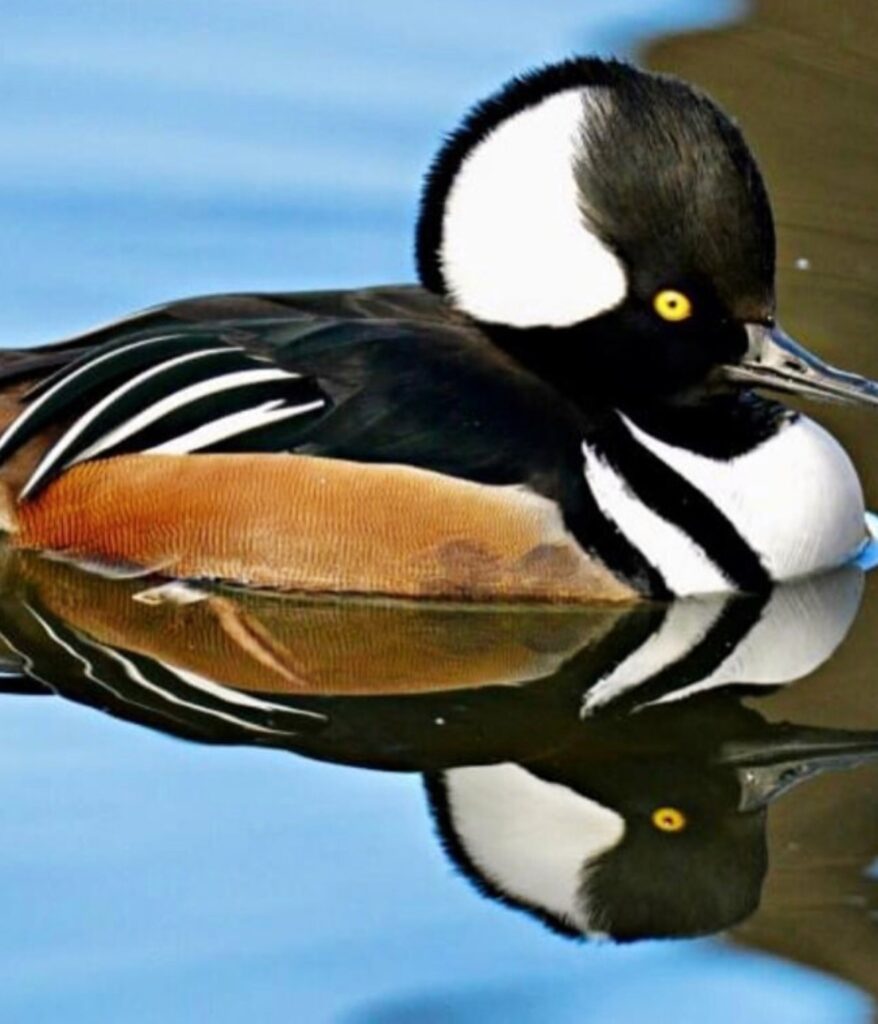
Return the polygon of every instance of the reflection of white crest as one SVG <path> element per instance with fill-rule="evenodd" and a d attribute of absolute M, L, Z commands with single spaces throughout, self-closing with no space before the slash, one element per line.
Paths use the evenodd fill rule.
<path fill-rule="evenodd" d="M 652 694 L 642 704 L 667 702 L 730 684 L 778 686 L 811 674 L 830 657 L 848 633 L 859 606 L 863 585 L 863 575 L 857 568 L 849 567 L 827 575 L 805 579 L 776 587 L 758 618 L 730 647 L 720 644 L 717 635 L 734 612 L 745 608 L 737 597 L 721 596 L 685 599 L 673 603 L 657 631 L 587 691 L 583 705 L 583 714 L 590 714 L 629 692 L 636 698 L 635 690 L 667 671 L 671 688 L 660 694 Z M 704 674 L 693 679 L 686 669 L 686 663 L 700 647 L 708 649 L 715 638 L 717 659 L 707 659 Z M 673 673 L 676 667 L 681 686 L 674 687 Z"/>
<path fill-rule="evenodd" d="M 543 781 L 517 764 L 503 764 L 453 769 L 443 774 L 448 820 L 455 838 L 478 875 L 513 902 L 536 908 L 583 932 L 589 931 L 589 916 L 583 890 L 587 864 L 620 842 L 626 829 L 622 815 L 562 785 Z"/>

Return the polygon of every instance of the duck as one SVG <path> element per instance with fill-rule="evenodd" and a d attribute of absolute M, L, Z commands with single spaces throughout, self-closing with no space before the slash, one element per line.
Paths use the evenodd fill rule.
<path fill-rule="evenodd" d="M 567 938 L 620 942 L 710 934 L 734 925 L 757 910 L 769 864 L 766 832 L 773 805 L 794 789 L 828 773 L 873 765 L 878 757 L 878 731 L 779 721 L 757 699 L 812 672 L 831 657 L 855 618 L 864 580 L 855 566 L 777 586 L 769 597 L 728 595 L 580 609 L 484 607 L 289 596 L 241 590 L 175 605 L 130 597 L 139 581 L 110 579 L 30 552 L 8 551 L 0 559 L 0 694 L 58 698 L 179 739 L 215 746 L 249 746 L 349 768 L 419 776 L 436 839 L 459 879 L 504 908 L 519 911 Z"/>
<path fill-rule="evenodd" d="M 774 223 L 765 183 L 740 130 L 712 99 L 688 83 L 616 60 L 578 56 L 519 75 L 474 107 L 442 144 L 425 178 L 415 236 L 418 284 L 308 293 L 215 295 L 171 302 L 59 343 L 1 354 L 0 378 L 0 524 L 12 547 L 42 551 L 111 573 L 212 581 L 285 590 L 473 601 L 624 602 L 717 593 L 767 593 L 775 583 L 829 570 L 857 558 L 867 540 L 864 492 L 842 445 L 813 420 L 758 390 L 876 406 L 877 383 L 826 364 L 783 332 L 776 318 Z"/>

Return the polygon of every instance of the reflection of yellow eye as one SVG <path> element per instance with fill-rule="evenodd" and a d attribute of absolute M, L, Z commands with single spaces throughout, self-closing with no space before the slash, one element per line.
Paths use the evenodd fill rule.
<path fill-rule="evenodd" d="M 678 809 L 673 807 L 660 807 L 652 812 L 651 820 L 654 826 L 661 831 L 671 833 L 682 831 L 687 826 L 687 819 L 684 813 Z"/>
<path fill-rule="evenodd" d="M 655 295 L 653 301 L 653 308 L 658 315 L 665 320 L 672 322 L 678 322 L 689 318 L 692 314 L 692 304 L 689 298 L 681 292 L 666 288 Z"/>

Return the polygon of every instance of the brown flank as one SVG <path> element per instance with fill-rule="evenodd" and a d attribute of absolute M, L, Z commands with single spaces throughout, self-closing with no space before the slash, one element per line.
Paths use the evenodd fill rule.
<path fill-rule="evenodd" d="M 218 579 L 291 590 L 463 598 L 468 600 L 629 601 L 638 595 L 585 553 L 565 530 L 555 504 L 522 488 L 486 486 L 411 467 L 369 464 L 286 454 L 137 455 L 123 456 L 73 467 L 33 500 L 6 509 L 13 543 L 22 548 L 49 549 L 84 558 L 138 565 L 173 577 Z"/>

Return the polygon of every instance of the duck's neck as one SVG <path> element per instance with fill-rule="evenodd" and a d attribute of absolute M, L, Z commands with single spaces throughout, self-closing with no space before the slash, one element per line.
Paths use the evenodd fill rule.
<path fill-rule="evenodd" d="M 650 435 L 670 444 L 720 461 L 732 459 L 750 452 L 773 437 L 787 424 L 796 418 L 796 413 L 780 403 L 764 399 L 752 392 L 735 389 L 647 403 L 621 403 L 616 410 Z"/>
<path fill-rule="evenodd" d="M 716 395 L 694 402 L 623 408 L 608 415 L 605 426 L 583 439 L 584 474 L 597 505 L 660 574 L 671 594 L 682 595 L 731 590 L 766 590 L 774 581 L 806 575 L 847 562 L 861 546 L 864 537 L 863 496 L 855 471 L 841 446 L 815 422 L 754 396 Z"/>

